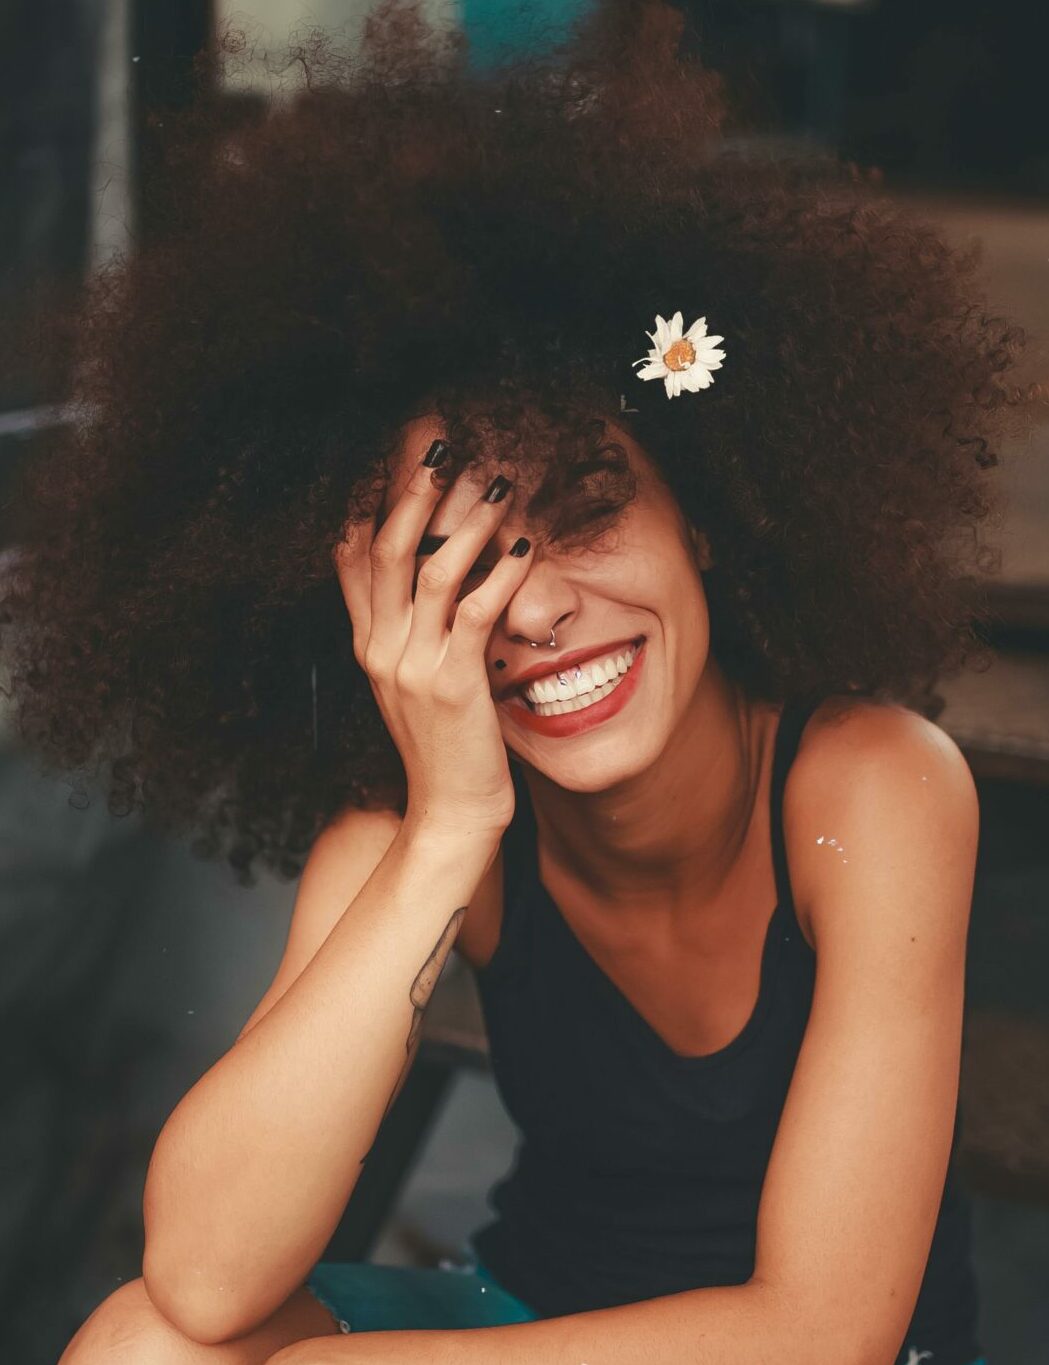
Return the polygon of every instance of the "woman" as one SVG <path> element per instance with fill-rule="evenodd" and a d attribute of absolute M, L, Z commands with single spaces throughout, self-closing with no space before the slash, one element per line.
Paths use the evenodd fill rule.
<path fill-rule="evenodd" d="M 473 75 L 401 5 L 385 8 L 348 72 L 311 50 L 309 93 L 235 133 L 200 110 L 173 157 L 160 239 L 103 282 L 82 317 L 80 390 L 91 417 L 29 478 L 30 528 L 7 606 L 20 628 L 5 641 L 25 732 L 68 768 L 108 756 L 111 800 L 204 832 L 248 876 L 256 855 L 301 880 L 283 962 L 235 1044 L 182 1099 L 160 1133 L 146 1182 L 144 1275 L 98 1305 L 61 1363 L 409 1361 L 857 1361 L 972 1365 L 980 1356 L 965 1204 L 953 1173 L 966 937 L 979 815 L 963 756 L 932 720 L 935 679 L 977 655 L 971 568 L 985 569 L 993 443 L 1021 396 L 1005 380 L 1020 338 L 978 306 L 971 260 L 830 165 L 754 160 L 727 152 L 718 79 L 678 53 L 679 17 L 658 2 L 603 6 L 556 55 Z M 383 1118 L 413 1063 L 424 1009 L 452 948 L 477 972 L 499 1090 L 523 1140 L 460 1266 L 417 1271 L 320 1260 Z"/>

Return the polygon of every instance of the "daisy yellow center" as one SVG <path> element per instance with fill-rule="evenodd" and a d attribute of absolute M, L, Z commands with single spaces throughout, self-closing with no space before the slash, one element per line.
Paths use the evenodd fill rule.
<path fill-rule="evenodd" d="M 672 344 L 663 356 L 663 362 L 668 369 L 675 371 L 685 370 L 696 361 L 696 352 L 691 343 L 686 339 L 680 339 Z"/>

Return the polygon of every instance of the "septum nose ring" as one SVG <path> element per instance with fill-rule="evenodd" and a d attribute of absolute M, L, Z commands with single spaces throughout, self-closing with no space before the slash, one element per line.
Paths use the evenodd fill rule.
<path fill-rule="evenodd" d="M 495 659 L 495 668 L 502 669 L 506 667 L 506 661 L 502 659 Z M 551 627 L 551 637 L 549 643 L 550 647 L 556 647 L 556 642 L 554 636 L 554 629 Z M 538 647 L 538 642 L 532 641 L 528 641 L 532 648 Z"/>

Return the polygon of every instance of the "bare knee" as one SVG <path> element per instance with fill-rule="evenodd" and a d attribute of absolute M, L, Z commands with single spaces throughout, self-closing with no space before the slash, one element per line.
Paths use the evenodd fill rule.
<path fill-rule="evenodd" d="M 142 1279 L 138 1278 L 122 1285 L 95 1308 L 69 1343 L 57 1365 L 119 1365 L 123 1362 L 139 1361 L 143 1365 L 185 1365 L 194 1358 L 186 1353 L 192 1344 L 162 1316 L 149 1299 Z"/>
<path fill-rule="evenodd" d="M 141 1277 L 122 1285 L 98 1305 L 71 1340 L 57 1365 L 262 1365 L 272 1354 L 303 1339 L 336 1333 L 340 1330 L 329 1313 L 304 1286 L 299 1289 L 260 1327 L 240 1338 L 211 1345 L 202 1344 L 185 1336 L 159 1312 L 150 1300 Z"/>

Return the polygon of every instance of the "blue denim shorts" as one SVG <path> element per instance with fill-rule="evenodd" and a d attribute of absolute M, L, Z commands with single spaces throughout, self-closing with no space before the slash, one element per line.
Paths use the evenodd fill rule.
<path fill-rule="evenodd" d="M 317 1262 L 304 1284 L 332 1314 L 343 1332 L 482 1327 L 533 1321 L 540 1316 L 499 1284 L 474 1254 L 464 1254 L 460 1259 L 443 1259 L 438 1268 L 401 1267 L 360 1262 Z"/>

